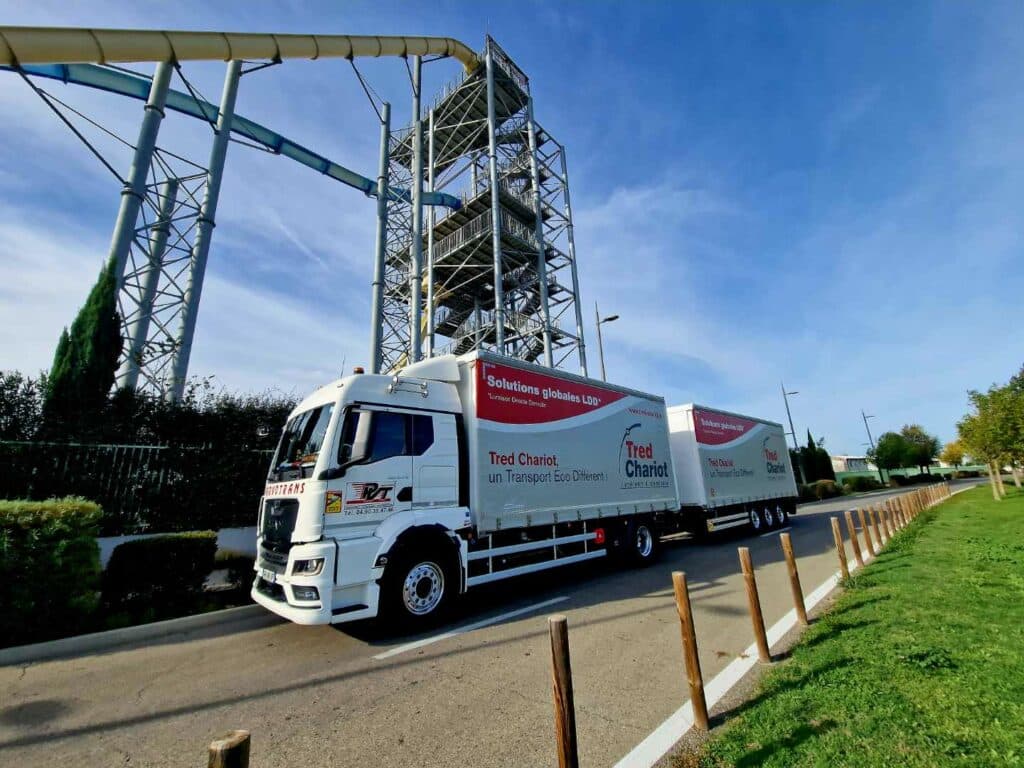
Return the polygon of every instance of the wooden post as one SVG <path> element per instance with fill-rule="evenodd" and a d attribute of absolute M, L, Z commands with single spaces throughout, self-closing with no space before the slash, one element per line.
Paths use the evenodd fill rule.
<path fill-rule="evenodd" d="M 840 565 L 840 572 L 844 580 L 849 578 L 849 573 L 846 555 L 845 547 L 838 518 L 831 516 L 831 525 Z"/>
<path fill-rule="evenodd" d="M 570 655 L 568 639 L 567 617 L 563 615 L 555 615 L 548 618 L 552 660 L 552 678 L 555 722 L 556 745 L 558 754 L 558 764 L 560 768 L 578 768 L 578 758 Z"/>
<path fill-rule="evenodd" d="M 749 608 L 760 660 L 766 663 L 771 661 L 770 649 L 767 640 L 765 626 L 755 576 L 748 547 L 738 547 L 741 568 L 745 582 Z"/>
<path fill-rule="evenodd" d="M 873 557 L 877 555 L 874 544 L 869 530 L 865 513 L 863 508 L 858 508 L 857 511 L 859 518 L 860 526 L 865 542 L 867 546 L 867 550 L 871 555 Z"/>
<path fill-rule="evenodd" d="M 868 512 L 871 526 L 874 537 L 877 543 L 877 551 L 881 551 L 883 547 L 883 543 L 879 528 L 877 510 L 872 506 L 868 508 Z"/>
<path fill-rule="evenodd" d="M 683 647 L 695 727 L 705 731 L 709 730 L 709 720 L 703 682 L 702 678 L 686 577 L 685 572 L 675 571 L 672 575 L 677 609 L 680 620 Z"/>
<path fill-rule="evenodd" d="M 888 540 L 892 539 L 894 532 L 889 514 L 889 506 L 887 502 L 880 507 L 881 512 L 882 524 Z"/>
<path fill-rule="evenodd" d="M 851 510 L 848 510 L 844 512 L 847 530 L 854 550 L 854 556 L 859 567 L 863 567 L 864 563 L 861 548 Z"/>
<path fill-rule="evenodd" d="M 235 730 L 211 742 L 209 746 L 208 768 L 248 768 L 250 747 L 250 732 L 243 730 Z"/>
<path fill-rule="evenodd" d="M 789 533 L 781 533 L 780 538 L 787 565 L 794 602 L 798 619 L 802 625 L 809 625 L 796 562 Z"/>

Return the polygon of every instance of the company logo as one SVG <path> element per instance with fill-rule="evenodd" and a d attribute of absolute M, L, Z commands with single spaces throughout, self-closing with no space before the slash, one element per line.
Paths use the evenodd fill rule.
<path fill-rule="evenodd" d="M 784 475 L 786 470 L 785 463 L 779 460 L 779 452 L 768 447 L 768 441 L 771 439 L 770 436 L 764 439 L 762 443 L 762 450 L 766 465 L 766 470 L 769 475 Z"/>
<path fill-rule="evenodd" d="M 668 485 L 669 473 L 668 461 L 656 455 L 654 443 L 644 438 L 641 423 L 636 423 L 625 429 L 619 445 L 619 468 L 623 488 L 650 487 L 664 487 Z"/>
<path fill-rule="evenodd" d="M 390 495 L 394 487 L 393 485 L 385 485 L 374 482 L 355 482 L 350 484 L 349 505 L 384 504 L 392 504 L 392 499 Z"/>

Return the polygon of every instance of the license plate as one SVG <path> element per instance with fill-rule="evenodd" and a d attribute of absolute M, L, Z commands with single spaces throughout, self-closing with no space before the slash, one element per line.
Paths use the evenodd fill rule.
<path fill-rule="evenodd" d="M 267 583 L 276 583 L 276 573 L 268 569 L 260 568 L 259 573 L 260 577 L 264 579 Z"/>

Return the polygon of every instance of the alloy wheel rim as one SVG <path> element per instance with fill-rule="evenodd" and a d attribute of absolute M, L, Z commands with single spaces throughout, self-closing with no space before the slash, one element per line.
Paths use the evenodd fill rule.
<path fill-rule="evenodd" d="M 432 562 L 425 562 L 417 565 L 409 571 L 404 581 L 402 592 L 403 603 L 405 607 L 411 614 L 419 616 L 428 614 L 437 608 L 443 596 L 445 583 L 442 569 L 436 564 Z"/>

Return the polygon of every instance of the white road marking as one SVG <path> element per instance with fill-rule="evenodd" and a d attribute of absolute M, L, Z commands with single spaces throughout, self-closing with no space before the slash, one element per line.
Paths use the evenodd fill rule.
<path fill-rule="evenodd" d="M 522 615 L 568 600 L 569 596 L 560 596 L 535 604 L 484 619 L 440 634 L 401 645 L 373 656 L 374 660 L 382 660 L 447 639 Z"/>
<path fill-rule="evenodd" d="M 678 741 L 693 725 L 692 703 L 688 700 L 629 753 L 615 764 L 614 768 L 652 768 Z M 755 642 L 717 675 L 705 688 L 706 703 L 709 710 L 758 663 L 758 650 Z M 794 608 L 788 612 L 766 632 L 769 648 L 779 642 L 798 622 Z M 825 598 L 839 583 L 841 574 L 837 571 L 805 598 L 805 607 L 809 611 Z M 851 573 L 859 567 L 854 561 L 847 565 Z M 866 564 L 873 559 L 866 551 L 863 556 Z"/>
<path fill-rule="evenodd" d="M 761 538 L 763 538 L 777 534 L 791 530 L 791 526 L 789 526 L 776 530 L 770 531 L 759 536 Z"/>

